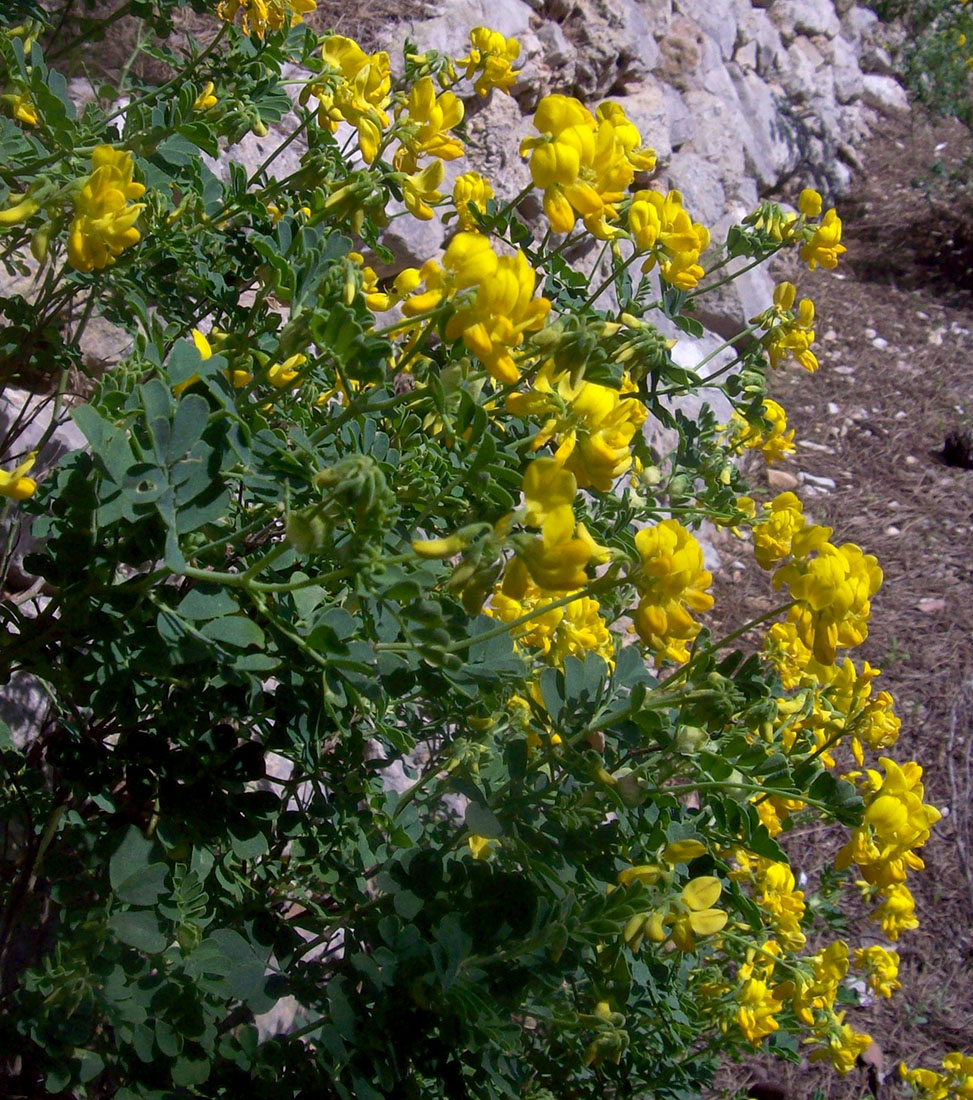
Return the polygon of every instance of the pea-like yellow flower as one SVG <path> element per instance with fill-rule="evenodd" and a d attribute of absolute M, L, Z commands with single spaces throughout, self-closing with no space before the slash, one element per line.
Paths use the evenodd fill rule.
<path fill-rule="evenodd" d="M 695 950 L 697 936 L 715 935 L 725 927 L 728 917 L 726 912 L 714 907 L 722 892 L 722 883 L 713 876 L 700 876 L 689 881 L 680 893 L 681 911 L 674 921 L 671 932 L 671 939 L 677 949 L 686 952 Z"/>
<path fill-rule="evenodd" d="M 194 102 L 193 109 L 199 111 L 206 111 L 217 105 L 218 99 L 214 92 L 215 85 L 212 81 L 207 81 Z"/>
<path fill-rule="evenodd" d="M 806 938 L 801 928 L 805 910 L 803 891 L 797 889 L 793 873 L 787 864 L 766 859 L 759 859 L 756 865 L 754 901 L 768 915 L 777 938 L 784 948 L 791 951 L 797 951 L 804 947 Z"/>
<path fill-rule="evenodd" d="M 445 91 L 438 94 L 432 76 L 425 76 L 416 82 L 406 98 L 398 118 L 398 131 L 401 143 L 393 159 L 395 169 L 413 174 L 421 157 L 432 156 L 442 160 L 453 160 L 463 156 L 463 144 L 459 137 L 451 132 L 463 119 L 465 110 L 462 102 L 453 92 Z"/>
<path fill-rule="evenodd" d="M 795 313 L 796 287 L 787 281 L 776 286 L 773 297 L 774 307 L 754 319 L 767 331 L 760 341 L 768 353 L 771 365 L 775 370 L 787 358 L 792 357 L 810 374 L 818 368 L 818 360 L 810 349 L 815 339 L 814 325 L 815 313 L 813 300 L 802 298 Z"/>
<path fill-rule="evenodd" d="M 38 126 L 39 118 L 36 107 L 26 89 L 19 92 L 10 92 L 0 96 L 0 110 L 9 117 L 30 126 Z"/>
<path fill-rule="evenodd" d="M 911 931 L 919 927 L 919 922 L 915 914 L 915 902 L 910 890 L 903 883 L 894 883 L 882 889 L 878 896 L 882 898 L 882 904 L 870 913 L 870 918 L 880 924 L 881 928 L 892 942 L 896 942 L 902 932 Z"/>
<path fill-rule="evenodd" d="M 777 570 L 773 580 L 775 589 L 787 584 L 797 605 L 788 612 L 802 642 L 811 649 L 817 661 L 826 666 L 834 663 L 837 648 L 858 646 L 866 639 L 871 598 L 881 586 L 883 575 L 874 556 L 864 554 L 860 548 L 850 542 L 837 547 L 825 542 L 818 547 L 815 558 L 795 560 Z"/>
<path fill-rule="evenodd" d="M 514 83 L 516 75 L 511 66 L 521 53 L 521 45 L 516 38 L 505 38 L 501 33 L 480 25 L 470 32 L 471 48 L 468 55 L 457 60 L 456 65 L 466 68 L 465 77 L 470 79 L 476 74 L 474 85 L 477 94 L 484 98 L 493 87 L 509 94 L 509 87 Z"/>
<path fill-rule="evenodd" d="M 540 100 L 533 122 L 541 136 L 522 139 L 520 153 L 531 160 L 529 165 L 534 186 L 543 191 L 543 205 L 553 232 L 570 233 L 580 215 L 588 232 L 601 239 L 611 239 L 620 234 L 621 229 L 608 224 L 617 218 L 616 204 L 622 200 L 637 171 L 654 165 L 654 152 L 642 147 L 638 131 L 625 115 L 620 105 L 610 102 L 602 103 L 594 117 L 576 98 L 553 94 Z"/>
<path fill-rule="evenodd" d="M 614 658 L 614 640 L 601 615 L 599 602 L 589 596 L 579 596 L 576 600 L 538 615 L 515 630 L 512 635 L 518 645 L 538 650 L 541 656 L 550 664 L 561 667 L 566 656 L 574 656 L 583 660 L 588 653 L 595 653 L 611 665 Z M 505 594 L 499 585 L 494 593 L 486 612 L 503 622 L 512 622 L 551 601 L 551 596 L 530 582 L 525 592 L 518 600 Z"/>
<path fill-rule="evenodd" d="M 891 951 L 879 945 L 875 945 L 857 949 L 854 956 L 856 968 L 866 970 L 865 979 L 870 989 L 878 995 L 887 999 L 891 997 L 894 991 L 902 986 L 898 979 L 900 959 L 897 951 Z"/>
<path fill-rule="evenodd" d="M 267 379 L 274 388 L 281 389 L 290 388 L 299 383 L 301 379 L 301 373 L 299 369 L 308 360 L 305 355 L 299 353 L 289 357 L 279 364 L 272 364 L 267 371 Z"/>
<path fill-rule="evenodd" d="M 316 10 L 316 0 L 220 0 L 217 9 L 217 15 L 226 22 L 233 22 L 238 13 L 241 18 L 241 28 L 245 34 L 263 38 L 268 30 L 276 31 L 301 21 L 303 16 Z"/>
<path fill-rule="evenodd" d="M 443 196 L 437 189 L 443 180 L 445 171 L 442 161 L 436 160 L 427 165 L 422 171 L 412 175 L 406 175 L 402 180 L 403 201 L 411 214 L 418 220 L 430 220 L 433 216 L 433 210 L 429 204 L 442 202 Z"/>
<path fill-rule="evenodd" d="M 534 450 L 553 440 L 557 443 L 555 459 L 576 475 L 579 487 L 593 486 L 602 491 L 610 491 L 616 479 L 632 466 L 631 442 L 649 415 L 645 405 L 634 396 L 637 387 L 626 377 L 618 389 L 587 382 L 582 378 L 573 382 L 569 373 L 557 374 L 554 364 L 550 362 L 538 373 L 531 392 L 511 395 L 507 400 L 507 410 L 520 417 L 546 416 L 545 423 L 532 442 Z"/>
<path fill-rule="evenodd" d="M 657 662 L 667 658 L 682 663 L 688 660 L 688 643 L 699 633 L 700 627 L 688 612 L 710 610 L 714 598 L 705 590 L 712 584 L 712 574 L 705 569 L 701 547 L 691 533 L 676 520 L 668 519 L 655 526 L 641 530 L 634 537 L 641 562 L 635 581 L 642 597 L 633 616 L 636 629 L 645 644 L 656 653 Z"/>
<path fill-rule="evenodd" d="M 86 272 L 111 265 L 122 251 L 138 242 L 141 236 L 135 224 L 146 204 L 129 204 L 129 200 L 140 198 L 145 192 L 144 185 L 133 180 L 134 167 L 130 153 L 102 144 L 92 154 L 92 172 L 83 183 L 75 200 L 75 215 L 68 232 L 68 262 L 78 270 Z"/>
<path fill-rule="evenodd" d="M 479 234 L 461 232 L 454 237 L 444 255 L 441 267 L 433 261 L 427 262 L 419 273 L 427 289 L 409 298 L 401 307 L 406 317 L 428 312 L 463 290 L 474 291 L 453 313 L 445 325 L 445 337 L 450 340 L 462 339 L 468 350 L 480 360 L 494 379 L 505 384 L 517 382 L 520 376 L 513 354 L 527 332 L 541 329 L 552 304 L 545 298 L 532 298 L 537 275 L 521 251 L 512 256 L 497 256 L 487 239 Z"/>
<path fill-rule="evenodd" d="M 489 181 L 477 172 L 470 172 L 460 175 L 455 181 L 452 193 L 452 198 L 457 212 L 459 228 L 468 232 L 477 228 L 469 203 L 474 203 L 481 213 L 485 213 L 487 202 L 494 197 L 494 191 Z"/>
<path fill-rule="evenodd" d="M 850 1025 L 844 1023 L 844 1012 L 835 1015 L 831 1024 L 825 1034 L 827 1046 L 811 1052 L 810 1057 L 811 1062 L 827 1060 L 838 1073 L 844 1075 L 850 1073 L 856 1066 L 858 1059 L 872 1044 L 872 1039 L 868 1034 L 856 1032 Z"/>
<path fill-rule="evenodd" d="M 769 466 L 795 451 L 794 430 L 787 431 L 787 422 L 785 410 L 776 402 L 769 398 L 764 398 L 762 412 L 763 419 L 770 423 L 770 428 L 766 430 L 751 425 L 735 410 L 732 417 L 733 431 L 731 435 L 731 446 L 760 450 Z"/>
<path fill-rule="evenodd" d="M 809 218 L 818 217 L 821 213 L 823 203 L 821 194 L 812 188 L 805 188 L 800 194 L 798 202 L 798 208 L 801 214 Z"/>
<path fill-rule="evenodd" d="M 27 499 L 35 494 L 37 484 L 33 478 L 26 476 L 27 472 L 32 468 L 36 460 L 36 452 L 32 452 L 17 466 L 11 471 L 0 470 L 0 496 L 19 501 Z"/>
<path fill-rule="evenodd" d="M 635 193 L 629 210 L 628 229 L 638 252 L 649 253 L 641 268 L 645 273 L 658 264 L 662 278 L 679 289 L 692 290 L 705 273 L 698 260 L 710 243 L 710 233 L 701 223 L 694 223 L 682 204 L 681 192 L 673 190 L 664 195 L 652 190 L 642 190 Z"/>
<path fill-rule="evenodd" d="M 301 97 L 302 104 L 311 95 L 318 99 L 317 119 L 320 125 L 334 134 L 340 122 L 345 121 L 357 129 L 360 153 L 367 164 L 371 164 L 377 155 L 383 131 L 391 123 L 385 109 L 390 102 L 391 72 L 389 54 L 383 50 L 368 56 L 353 39 L 338 35 L 331 35 L 323 42 L 322 55 L 329 68 L 320 81 L 309 85 Z"/>
<path fill-rule="evenodd" d="M 816 525 L 808 526 L 803 515 L 803 504 L 796 495 L 790 492 L 780 494 L 768 505 L 764 505 L 765 518 L 753 528 L 755 558 L 762 568 L 768 569 L 793 553 L 797 557 L 804 557 L 820 547 L 831 535 L 833 529 Z"/>
<path fill-rule="evenodd" d="M 800 249 L 801 258 L 808 264 L 809 270 L 814 270 L 818 264 L 828 269 L 834 269 L 837 265 L 839 256 L 847 250 L 841 243 L 842 223 L 835 210 L 831 208 L 825 214 L 820 224 L 808 229 L 806 242 Z"/>

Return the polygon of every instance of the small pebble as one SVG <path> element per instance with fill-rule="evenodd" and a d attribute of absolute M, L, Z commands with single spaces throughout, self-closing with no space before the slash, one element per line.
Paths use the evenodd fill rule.
<path fill-rule="evenodd" d="M 928 343 L 934 346 L 941 346 L 943 343 L 943 329 L 937 329 L 930 330 L 927 336 Z"/>
<path fill-rule="evenodd" d="M 899 528 L 893 525 L 889 525 L 891 526 L 886 527 L 884 533 L 889 536 L 896 536 L 901 533 Z"/>
<path fill-rule="evenodd" d="M 809 485 L 822 489 L 830 490 L 836 488 L 836 482 L 831 478 L 816 476 L 802 471 L 801 476 L 802 481 Z"/>
<path fill-rule="evenodd" d="M 874 340 L 877 336 L 877 330 L 870 327 L 864 328 L 864 335 L 866 339 L 870 340 Z"/>
<path fill-rule="evenodd" d="M 873 347 L 879 350 L 883 350 L 887 349 L 889 345 L 887 340 L 881 337 L 876 337 L 870 341 Z"/>
<path fill-rule="evenodd" d="M 918 460 L 915 456 L 911 455 L 907 455 L 904 460 L 905 464 L 909 466 L 913 466 L 917 464 Z"/>
<path fill-rule="evenodd" d="M 894 418 L 897 420 L 902 420 L 907 418 L 908 414 L 905 411 L 901 410 L 896 413 Z"/>
<path fill-rule="evenodd" d="M 838 339 L 838 334 L 835 329 L 829 328 L 825 333 L 823 338 L 827 341 L 833 341 Z"/>
<path fill-rule="evenodd" d="M 931 315 L 921 310 L 919 310 L 916 314 L 917 317 L 922 320 L 929 320 Z"/>
<path fill-rule="evenodd" d="M 829 415 L 833 416 L 837 415 L 841 412 L 839 405 L 833 402 L 829 402 L 827 405 L 827 411 Z"/>
<path fill-rule="evenodd" d="M 854 375 L 854 370 L 852 367 L 844 365 L 834 367 L 834 373 L 841 375 Z"/>
<path fill-rule="evenodd" d="M 917 607 L 919 611 L 925 614 L 932 614 L 946 610 L 946 603 L 945 599 L 939 598 L 926 598 L 918 601 Z"/>

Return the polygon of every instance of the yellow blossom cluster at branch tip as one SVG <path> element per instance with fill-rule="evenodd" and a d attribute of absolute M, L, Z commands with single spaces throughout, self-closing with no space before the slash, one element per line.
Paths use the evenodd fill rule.
<path fill-rule="evenodd" d="M 746 449 L 760 450 L 768 464 L 772 464 L 795 451 L 794 430 L 788 430 L 785 410 L 776 402 L 769 398 L 765 398 L 762 407 L 762 418 L 770 423 L 770 428 L 765 430 L 758 426 L 751 426 L 744 417 L 735 410 L 732 416 L 730 441 L 732 445 Z"/>
<path fill-rule="evenodd" d="M 304 15 L 316 11 L 316 0 L 221 0 L 216 9 L 218 16 L 226 22 L 232 22 L 240 15 L 242 29 L 245 34 L 263 38 L 268 30 L 276 31 L 301 21 Z"/>
<path fill-rule="evenodd" d="M 587 230 L 596 237 L 607 240 L 619 235 L 621 230 L 608 224 L 618 215 L 615 205 L 621 202 L 637 171 L 650 171 L 655 163 L 654 151 L 642 147 L 639 132 L 626 116 L 621 106 L 610 101 L 602 104 L 594 116 L 577 99 L 561 95 L 549 95 L 540 100 L 532 122 L 542 136 L 524 138 L 520 147 L 521 156 L 528 157 L 533 185 L 543 191 L 543 208 L 555 233 L 569 233 L 580 216 Z"/>
<path fill-rule="evenodd" d="M 334 133 L 343 120 L 357 129 L 360 152 L 366 163 L 372 163 L 377 155 L 383 132 L 390 121 L 385 109 L 390 104 L 391 74 L 389 54 L 383 50 L 368 56 L 353 39 L 338 35 L 332 35 L 325 39 L 321 54 L 329 67 L 318 81 L 308 86 L 301 94 L 302 103 L 312 94 L 318 101 L 317 119 L 320 126 Z"/>
<path fill-rule="evenodd" d="M 85 272 L 103 268 L 115 262 L 117 256 L 140 240 L 140 234 L 135 224 L 146 204 L 130 204 L 129 200 L 140 198 L 145 193 L 145 186 L 133 180 L 134 166 L 130 152 L 101 144 L 94 151 L 91 158 L 92 172 L 81 184 L 74 202 L 75 215 L 68 232 L 68 261 L 75 269 Z"/>
<path fill-rule="evenodd" d="M 663 279 L 681 290 L 693 290 L 704 273 L 698 259 L 710 244 L 710 233 L 701 223 L 694 223 L 682 204 L 682 197 L 679 191 L 673 190 L 664 195 L 652 190 L 640 190 L 633 196 L 628 217 L 628 228 L 638 252 L 649 254 L 642 266 L 642 271 L 647 272 L 657 264 Z"/>
<path fill-rule="evenodd" d="M 712 574 L 705 569 L 702 549 L 691 533 L 676 520 L 668 518 L 655 526 L 641 530 L 635 536 L 636 548 L 640 556 L 640 566 L 636 581 L 641 597 L 634 615 L 635 627 L 644 643 L 655 652 L 657 661 L 667 658 L 682 663 L 689 659 L 688 644 L 699 633 L 700 627 L 688 612 L 710 610 L 714 598 L 706 591 L 712 583 Z"/>
<path fill-rule="evenodd" d="M 493 87 L 508 93 L 510 86 L 514 83 L 516 75 L 511 66 L 521 53 L 521 45 L 516 38 L 506 38 L 500 33 L 480 25 L 470 32 L 471 48 L 467 56 L 457 59 L 456 64 L 466 68 L 465 77 L 470 80 L 475 75 L 474 87 L 478 96 L 485 97 Z"/>

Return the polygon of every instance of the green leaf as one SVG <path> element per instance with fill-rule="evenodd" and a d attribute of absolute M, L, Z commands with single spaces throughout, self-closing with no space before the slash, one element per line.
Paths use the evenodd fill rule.
<path fill-rule="evenodd" d="M 209 621 L 202 626 L 200 632 L 204 637 L 219 643 L 242 649 L 254 645 L 262 647 L 265 642 L 264 633 L 260 627 L 246 616 L 238 614 Z"/>
<path fill-rule="evenodd" d="M 166 455 L 168 461 L 173 462 L 185 456 L 199 440 L 206 426 L 209 415 L 209 407 L 205 399 L 197 394 L 187 394 L 180 402 L 173 420 Z"/>
<path fill-rule="evenodd" d="M 129 826 L 109 862 L 109 880 L 115 896 L 125 903 L 136 905 L 153 905 L 164 892 L 167 866 L 162 860 L 156 860 L 152 857 L 162 853 L 152 841 L 145 838 L 136 826 Z"/>
<path fill-rule="evenodd" d="M 170 940 L 161 932 L 155 912 L 143 910 L 115 911 L 109 919 L 108 926 L 121 942 L 148 954 L 158 954 L 165 950 Z"/>
<path fill-rule="evenodd" d="M 470 802 L 466 809 L 465 820 L 467 826 L 471 832 L 489 839 L 497 838 L 503 835 L 502 825 L 490 809 L 484 805 L 476 802 Z"/>
<path fill-rule="evenodd" d="M 183 618 L 195 621 L 204 621 L 216 619 L 238 612 L 239 606 L 225 587 L 204 583 L 190 590 L 177 605 L 176 610 Z"/>

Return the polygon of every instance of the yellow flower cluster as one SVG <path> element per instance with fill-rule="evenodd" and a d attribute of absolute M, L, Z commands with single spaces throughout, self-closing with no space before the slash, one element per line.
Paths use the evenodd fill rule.
<path fill-rule="evenodd" d="M 391 75 L 389 55 L 382 50 L 368 56 L 353 39 L 338 35 L 331 35 L 323 42 L 322 55 L 329 68 L 322 82 L 310 84 L 301 96 L 302 104 L 310 94 L 318 99 L 317 120 L 322 127 L 334 133 L 342 120 L 357 128 L 360 152 L 366 163 L 372 163 L 377 155 L 383 132 L 390 121 L 385 109 L 390 103 Z"/>
<path fill-rule="evenodd" d="M 878 944 L 867 947 L 860 948 L 855 952 L 854 959 L 856 968 L 864 970 L 866 983 L 874 993 L 886 999 L 890 998 L 895 990 L 901 987 L 898 977 L 900 958 L 896 951 L 887 949 Z"/>
<path fill-rule="evenodd" d="M 908 1069 L 904 1062 L 899 1067 L 900 1076 L 911 1089 L 914 1095 L 922 1100 L 973 1100 L 973 1057 L 966 1056 L 959 1052 L 953 1052 L 946 1055 L 942 1063 L 943 1073 L 922 1068 Z"/>
<path fill-rule="evenodd" d="M 260 38 L 264 37 L 268 30 L 275 31 L 301 21 L 303 16 L 316 10 L 316 0 L 221 0 L 216 9 L 218 16 L 226 22 L 232 22 L 240 13 L 242 30 L 247 35 L 252 34 Z"/>
<path fill-rule="evenodd" d="M 452 91 L 437 92 L 432 77 L 424 76 L 415 83 L 396 112 L 400 145 L 393 157 L 394 166 L 399 172 L 414 173 L 422 157 L 431 156 L 443 161 L 457 159 L 463 156 L 463 143 L 451 130 L 462 122 L 464 115 L 464 104 Z"/>
<path fill-rule="evenodd" d="M 455 64 L 466 67 L 465 77 L 470 80 L 475 74 L 474 88 L 479 96 L 484 97 L 494 87 L 507 93 L 517 77 L 511 66 L 520 54 L 521 46 L 516 38 L 506 38 L 500 33 L 481 26 L 471 30 L 471 49 L 467 56 L 457 60 Z"/>
<path fill-rule="evenodd" d="M 644 643 L 655 652 L 657 662 L 667 658 L 682 663 L 689 659 L 688 644 L 699 633 L 700 627 L 688 612 L 710 610 L 714 599 L 706 590 L 712 582 L 712 574 L 705 569 L 702 549 L 691 533 L 676 520 L 666 519 L 656 526 L 639 531 L 634 538 L 641 561 L 636 579 L 641 598 L 634 615 L 635 626 Z"/>
<path fill-rule="evenodd" d="M 679 951 L 688 952 L 696 950 L 696 937 L 714 936 L 726 926 L 728 916 L 725 910 L 714 908 L 722 893 L 722 883 L 714 876 L 701 876 L 690 879 L 677 895 L 673 895 L 669 883 L 675 874 L 670 867 L 705 854 L 706 849 L 699 841 L 686 840 L 670 843 L 659 857 L 659 863 L 632 866 L 619 873 L 618 882 L 624 886 L 636 881 L 652 886 L 661 883 L 661 896 L 651 910 L 634 915 L 623 930 L 623 939 L 633 952 L 637 952 L 645 939 L 655 943 L 670 941 Z"/>
<path fill-rule="evenodd" d="M 120 253 L 140 240 L 140 234 L 135 224 L 145 205 L 128 201 L 139 198 L 145 193 L 145 186 L 133 180 L 133 165 L 131 154 L 108 145 L 99 145 L 91 157 L 92 173 L 82 182 L 74 202 L 75 214 L 68 233 L 68 260 L 73 268 L 86 272 L 113 264 Z"/>
<path fill-rule="evenodd" d="M 789 951 L 798 951 L 802 949 L 806 941 L 801 925 L 805 912 L 804 893 L 796 888 L 796 882 L 792 871 L 787 864 L 762 857 L 753 860 L 747 859 L 747 870 L 753 882 L 753 899 L 769 918 L 769 922 L 780 944 Z"/>
<path fill-rule="evenodd" d="M 818 360 L 810 348 L 816 338 L 813 327 L 815 314 L 813 301 L 805 298 L 800 301 L 797 311 L 793 310 L 796 297 L 796 289 L 793 283 L 783 282 L 776 287 L 773 296 L 774 306 L 753 320 L 766 330 L 760 342 L 767 351 L 772 367 L 776 369 L 786 359 L 792 357 L 810 374 L 818 368 Z"/>
<path fill-rule="evenodd" d="M 525 473 L 522 486 L 526 505 L 525 526 L 541 530 L 541 535 L 521 545 L 507 568 L 502 585 L 503 595 L 520 601 L 527 594 L 531 579 L 539 589 L 561 594 L 582 588 L 588 580 L 585 570 L 588 563 L 599 564 L 607 560 L 607 551 L 595 543 L 583 524 L 577 524 L 572 505 L 577 492 L 577 482 L 573 474 L 563 469 L 554 458 L 541 458 L 533 461 Z"/>
<path fill-rule="evenodd" d="M 553 232 L 570 233 L 580 216 L 588 231 L 600 239 L 612 239 L 621 231 L 607 224 L 619 215 L 615 205 L 621 202 L 637 171 L 650 171 L 655 165 L 655 152 L 641 146 L 640 134 L 619 105 L 609 101 L 601 104 L 594 116 L 576 99 L 562 95 L 549 95 L 540 100 L 532 123 L 542 136 L 524 138 L 520 146 L 521 156 L 528 157 L 533 185 L 543 191 L 543 205 Z"/>
<path fill-rule="evenodd" d="M 638 253 L 650 253 L 642 266 L 643 273 L 649 271 L 658 263 L 661 277 L 681 290 L 692 290 L 705 273 L 698 260 L 710 243 L 710 232 L 701 223 L 694 223 L 682 204 L 681 192 L 673 190 L 664 195 L 652 190 L 640 190 L 633 196 L 628 216 L 628 229 Z"/>
<path fill-rule="evenodd" d="M 566 656 L 574 656 L 583 660 L 586 654 L 595 653 L 611 665 L 614 657 L 614 644 L 612 635 L 600 614 L 600 606 L 597 600 L 584 595 L 565 605 L 540 613 L 511 634 L 520 645 L 538 650 L 545 660 L 560 667 Z M 504 593 L 501 586 L 496 589 L 487 612 L 503 622 L 512 622 L 551 602 L 551 598 L 533 583 L 528 583 L 523 595 L 516 599 Z"/>
<path fill-rule="evenodd" d="M 604 492 L 610 491 L 616 479 L 632 466 L 630 444 L 649 414 L 643 403 L 633 396 L 637 388 L 625 377 L 619 390 L 580 379 L 574 380 L 569 372 L 558 373 L 553 362 L 548 362 L 537 375 L 531 392 L 509 395 L 506 404 L 508 411 L 521 418 L 536 417 L 546 418 L 531 447 L 535 450 L 552 441 L 556 444 L 555 459 L 574 474 L 581 488 L 593 487 Z"/>
<path fill-rule="evenodd" d="M 478 173 L 473 171 L 460 175 L 453 184 L 452 199 L 457 213 L 459 226 L 462 230 L 469 231 L 475 230 L 476 226 L 469 203 L 474 203 L 480 212 L 485 212 L 487 203 L 495 194 L 489 181 Z"/>
<path fill-rule="evenodd" d="M 751 425 L 736 410 L 732 415 L 730 445 L 736 448 L 759 450 L 769 465 L 795 451 L 794 438 L 796 432 L 792 429 L 788 431 L 785 410 L 776 402 L 769 398 L 764 398 L 762 412 L 764 420 L 769 422 L 770 428 L 765 430 Z"/>
<path fill-rule="evenodd" d="M 462 339 L 468 350 L 480 360 L 494 379 L 505 384 L 516 383 L 521 375 L 511 352 L 522 342 L 525 333 L 541 328 L 552 305 L 545 297 L 533 298 L 536 274 L 521 251 L 512 256 L 497 256 L 486 237 L 475 233 L 461 232 L 452 239 L 440 263 L 430 260 L 416 274 L 412 268 L 401 276 L 425 282 L 425 290 L 409 298 L 401 306 L 406 317 L 415 317 L 435 309 L 443 302 L 463 292 L 467 292 L 445 324 L 445 335 L 448 340 Z"/>

